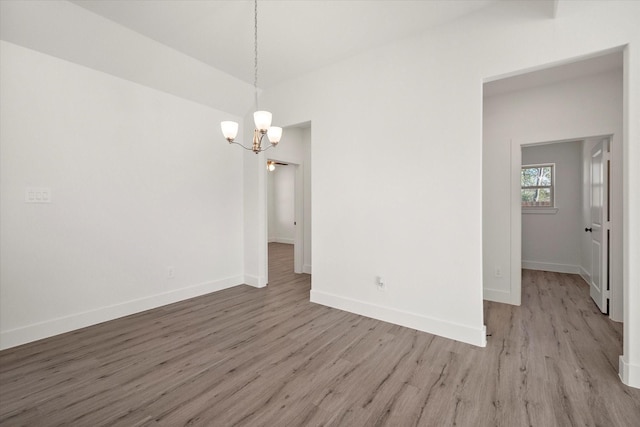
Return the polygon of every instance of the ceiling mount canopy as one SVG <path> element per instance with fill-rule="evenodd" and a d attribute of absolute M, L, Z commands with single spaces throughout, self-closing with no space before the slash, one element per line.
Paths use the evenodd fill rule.
<path fill-rule="evenodd" d="M 258 91 L 257 87 L 258 79 L 258 13 L 257 0 L 254 0 L 254 98 L 256 109 L 254 113 L 254 120 L 255 126 L 252 145 L 248 147 L 240 143 L 235 141 L 238 131 L 239 123 L 231 121 L 225 121 L 221 122 L 221 129 L 224 136 L 230 144 L 236 144 L 247 150 L 250 150 L 257 154 L 270 148 L 276 147 L 282 137 L 282 127 L 271 126 L 272 116 L 271 112 L 258 110 Z M 270 143 L 267 147 L 262 147 L 262 140 L 266 134 Z"/>

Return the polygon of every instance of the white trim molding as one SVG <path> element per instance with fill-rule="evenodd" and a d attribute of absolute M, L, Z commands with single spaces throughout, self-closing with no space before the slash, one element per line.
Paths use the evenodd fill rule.
<path fill-rule="evenodd" d="M 267 285 L 267 281 L 266 277 L 260 277 L 252 275 L 246 275 L 245 274 L 243 283 L 257 288 L 261 288 L 266 286 Z"/>
<path fill-rule="evenodd" d="M 625 356 L 621 355 L 619 358 L 619 376 L 621 380 L 625 385 L 636 388 L 640 388 L 640 365 L 635 365 L 630 363 L 625 360 Z"/>
<path fill-rule="evenodd" d="M 483 299 L 489 301 L 508 304 L 516 305 L 520 305 L 520 301 L 513 301 L 512 294 L 511 292 L 503 290 L 493 289 L 487 288 L 483 288 Z"/>
<path fill-rule="evenodd" d="M 270 239 L 269 237 L 268 243 L 274 243 L 291 244 L 291 245 L 295 244 L 295 240 L 293 238 L 275 237 L 271 237 Z"/>
<path fill-rule="evenodd" d="M 425 316 L 420 314 L 394 309 L 344 297 L 329 293 L 318 291 L 312 289 L 310 301 L 319 304 L 406 327 L 481 347 L 486 347 L 486 326 L 483 325 L 480 329 Z"/>
<path fill-rule="evenodd" d="M 557 214 L 557 213 L 559 209 L 555 207 L 538 208 L 532 207 L 522 207 L 522 214 L 553 214 L 553 215 Z"/>
<path fill-rule="evenodd" d="M 582 267 L 580 267 L 580 270 L 578 274 L 580 275 L 587 284 L 590 284 L 591 282 L 591 276 L 589 272 Z"/>
<path fill-rule="evenodd" d="M 0 350 L 9 348 L 90 326 L 166 305 L 243 284 L 243 276 L 238 276 L 194 285 L 143 298 L 132 300 L 117 304 L 53 319 L 38 323 L 6 331 L 0 332 Z"/>
<path fill-rule="evenodd" d="M 546 271 L 553 272 L 573 274 L 580 274 L 581 270 L 580 266 L 563 264 L 551 263 L 546 262 L 530 261 L 522 260 L 522 268 L 525 269 Z"/>

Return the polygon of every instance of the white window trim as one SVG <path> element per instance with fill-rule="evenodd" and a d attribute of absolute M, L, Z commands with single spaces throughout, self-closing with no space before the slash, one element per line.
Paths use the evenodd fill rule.
<path fill-rule="evenodd" d="M 522 207 L 522 214 L 556 214 L 559 210 L 557 207 Z"/>
<path fill-rule="evenodd" d="M 531 164 L 521 165 L 521 170 L 524 168 L 531 168 L 548 166 L 552 166 L 552 175 L 551 190 L 552 194 L 553 206 L 542 206 L 538 207 L 532 206 L 521 206 L 522 214 L 543 214 L 547 215 L 550 214 L 555 215 L 559 210 L 556 204 L 556 186 L 555 182 L 556 176 L 556 164 L 551 162 L 547 163 Z"/>

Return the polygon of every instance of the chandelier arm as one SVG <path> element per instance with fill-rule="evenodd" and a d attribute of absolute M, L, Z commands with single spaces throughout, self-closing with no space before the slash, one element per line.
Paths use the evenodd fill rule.
<path fill-rule="evenodd" d="M 265 148 L 260 148 L 260 150 L 259 151 L 255 151 L 252 147 L 247 147 L 240 143 L 235 141 L 232 141 L 228 143 L 238 145 L 242 148 L 248 151 L 252 151 L 256 153 L 257 154 L 259 153 L 275 147 L 275 145 L 271 144 Z"/>
<path fill-rule="evenodd" d="M 253 151 L 253 149 L 251 148 L 249 148 L 238 142 L 232 141 L 228 143 L 238 145 L 244 149 L 249 151 Z"/>
<path fill-rule="evenodd" d="M 265 148 L 260 150 L 260 152 L 267 151 L 267 150 L 275 147 L 273 144 L 269 144 L 269 146 Z"/>

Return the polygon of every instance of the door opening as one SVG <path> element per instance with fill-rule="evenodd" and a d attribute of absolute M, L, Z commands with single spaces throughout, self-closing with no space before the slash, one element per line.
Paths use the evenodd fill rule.
<path fill-rule="evenodd" d="M 610 299 L 611 223 L 610 204 L 610 137 L 593 137 L 564 141 L 556 141 L 521 145 L 519 151 L 521 155 L 521 174 L 515 187 L 522 187 L 513 204 L 521 202 L 521 265 L 523 269 L 539 270 L 562 273 L 579 274 L 589 286 L 591 297 L 601 312 L 609 315 Z"/>
<path fill-rule="evenodd" d="M 301 234 L 298 229 L 304 225 L 304 219 L 300 213 L 300 203 L 302 186 L 300 184 L 300 165 L 293 163 L 269 158 L 267 162 L 267 227 L 269 244 L 275 243 L 280 244 L 293 245 L 294 260 L 293 269 L 295 273 L 300 273 L 302 269 L 302 250 Z"/>
<path fill-rule="evenodd" d="M 269 266 L 269 242 L 277 242 L 293 245 L 293 272 L 299 274 L 304 273 L 311 274 L 311 122 L 306 122 L 286 128 L 283 139 L 277 149 L 267 161 L 272 163 L 265 164 L 261 172 L 266 176 L 264 189 L 266 194 L 264 199 L 265 204 L 264 231 L 264 255 L 265 267 Z M 265 268 L 266 277 L 265 284 L 269 282 L 268 273 L 268 268 Z M 275 170 L 269 172 L 269 166 Z"/>

